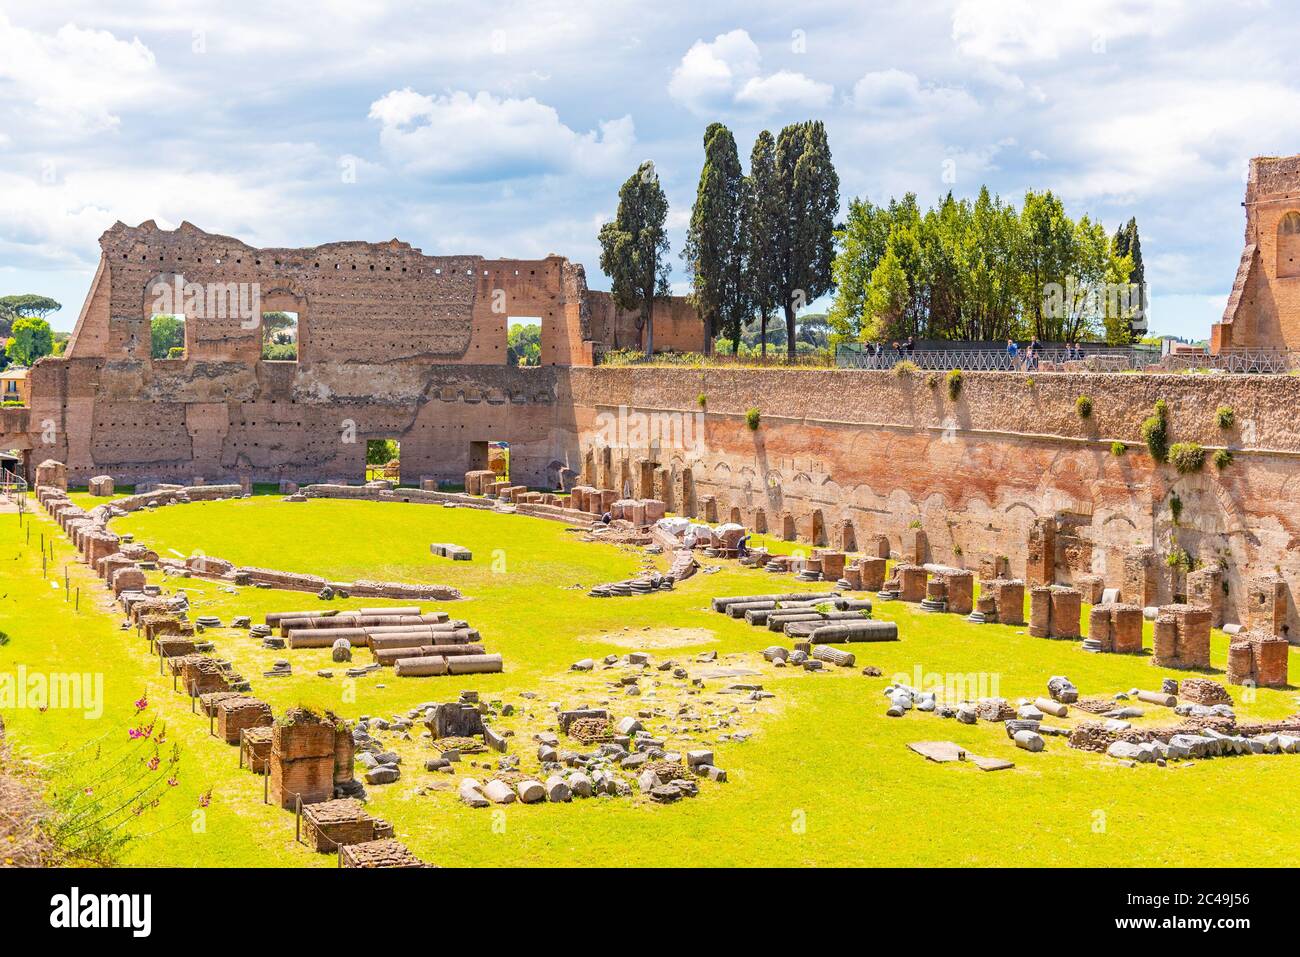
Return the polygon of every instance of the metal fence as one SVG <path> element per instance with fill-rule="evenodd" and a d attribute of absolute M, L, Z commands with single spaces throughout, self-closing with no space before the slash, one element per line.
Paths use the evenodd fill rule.
<path fill-rule="evenodd" d="M 28 484 L 22 477 L 7 469 L 0 468 L 0 498 L 16 502 L 24 502 L 28 491 Z"/>
<path fill-rule="evenodd" d="M 946 371 L 950 370 L 1030 372 L 1042 369 L 1062 369 L 1068 361 L 1070 368 L 1092 371 L 1124 371 L 1142 367 L 1158 359 L 1149 352 L 1121 349 L 1105 352 L 1081 353 L 1063 348 L 1043 350 L 1030 354 L 1023 350 L 1013 355 L 1004 349 L 959 349 L 947 350 L 925 349 L 910 351 L 903 349 L 886 348 L 879 352 L 842 347 L 837 351 L 836 364 L 842 368 L 867 369 L 892 369 L 901 362 L 909 362 L 923 370 Z"/>
<path fill-rule="evenodd" d="M 1024 349 L 1013 355 L 1002 349 L 919 349 L 914 351 L 886 348 L 878 353 L 855 346 L 841 346 L 836 355 L 836 364 L 839 368 L 888 370 L 905 361 L 926 371 L 998 371 L 1011 372 L 1064 371 L 1118 372 L 1135 371 L 1188 372 L 1221 372 L 1235 374 L 1283 374 L 1300 370 L 1300 353 L 1281 350 L 1233 349 L 1216 354 L 1200 353 L 1172 353 L 1162 356 L 1149 349 L 1119 348 L 1081 353 L 1077 350 L 1047 349 L 1029 355 Z"/>

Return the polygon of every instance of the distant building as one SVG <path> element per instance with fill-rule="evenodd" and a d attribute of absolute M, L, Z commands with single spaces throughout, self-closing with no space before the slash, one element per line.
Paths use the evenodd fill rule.
<path fill-rule="evenodd" d="M 15 403 L 27 405 L 29 400 L 28 370 L 24 368 L 8 368 L 0 372 L 0 402 L 11 404 Z"/>
<path fill-rule="evenodd" d="M 1245 196 L 1246 224 L 1245 244 L 1234 283 L 1222 321 L 1212 327 L 1211 352 L 1235 348 L 1300 349 L 1300 155 L 1285 157 L 1260 157 L 1252 159 Z"/>

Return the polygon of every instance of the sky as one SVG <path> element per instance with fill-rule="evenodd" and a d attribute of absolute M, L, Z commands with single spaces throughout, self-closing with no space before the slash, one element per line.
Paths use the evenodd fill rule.
<path fill-rule="evenodd" d="M 653 159 L 668 196 L 674 291 L 686 291 L 680 251 L 701 164 L 703 130 L 715 119 L 730 125 L 745 159 L 758 131 L 810 118 L 825 120 L 845 205 L 855 196 L 881 202 L 913 190 L 927 206 L 948 191 L 972 198 L 983 184 L 1017 203 L 1027 189 L 1053 189 L 1074 217 L 1087 213 L 1112 230 L 1133 215 L 1138 219 L 1150 291 L 1152 332 L 1202 338 L 1220 315 L 1240 256 L 1244 224 L 1241 203 L 1250 156 L 1300 153 L 1300 33 L 1292 8 L 1262 1 L 1082 0 L 1060 5 L 1022 0 L 791 3 L 588 0 L 459 3 L 312 2 L 0 2 L 0 293 L 46 293 L 65 304 L 52 323 L 65 331 L 73 326 L 99 259 L 98 236 L 118 220 L 173 228 L 183 221 L 260 246 L 295 247 L 344 240 L 405 240 L 431 254 L 537 257 L 556 252 L 586 265 L 591 287 L 609 288 L 598 267 L 597 230 L 614 213 L 618 187 L 644 159 Z"/>

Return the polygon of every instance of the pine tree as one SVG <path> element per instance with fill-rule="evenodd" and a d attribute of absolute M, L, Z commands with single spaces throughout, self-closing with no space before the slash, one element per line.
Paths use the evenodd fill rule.
<path fill-rule="evenodd" d="M 781 295 L 779 282 L 781 257 L 779 237 L 783 220 L 783 209 L 776 167 L 776 143 L 771 133 L 765 129 L 758 136 L 750 155 L 750 173 L 746 180 L 744 228 L 746 243 L 745 285 L 758 316 L 761 356 L 766 357 L 768 319 Z"/>
<path fill-rule="evenodd" d="M 615 220 L 602 226 L 598 236 L 601 247 L 600 266 L 611 279 L 611 297 L 620 308 L 639 311 L 638 328 L 644 330 L 644 349 L 647 356 L 653 355 L 653 306 L 655 297 L 669 295 L 667 256 L 669 248 L 665 227 L 668 205 L 652 161 L 645 161 L 621 187 Z"/>
<path fill-rule="evenodd" d="M 786 319 L 788 359 L 794 361 L 796 354 L 796 310 L 830 290 L 833 280 L 835 218 L 839 204 L 839 180 L 832 162 L 824 125 L 820 120 L 786 126 L 778 137 L 776 151 L 777 194 L 782 214 L 777 235 L 778 286 Z"/>
<path fill-rule="evenodd" d="M 732 132 L 722 123 L 712 123 L 707 129 L 704 138 L 705 157 L 682 257 L 692 275 L 691 299 L 705 322 L 707 351 L 720 331 L 730 334 L 734 346 L 739 343 L 745 289 L 743 282 L 744 252 L 742 226 L 744 199 L 744 178 Z"/>

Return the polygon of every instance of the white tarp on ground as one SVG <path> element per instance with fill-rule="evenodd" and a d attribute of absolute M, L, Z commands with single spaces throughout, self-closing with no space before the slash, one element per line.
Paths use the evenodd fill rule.
<path fill-rule="evenodd" d="M 675 537 L 680 538 L 684 532 L 691 524 L 688 519 L 680 517 L 665 517 L 659 519 L 656 523 L 657 527 L 661 528 Z"/>

